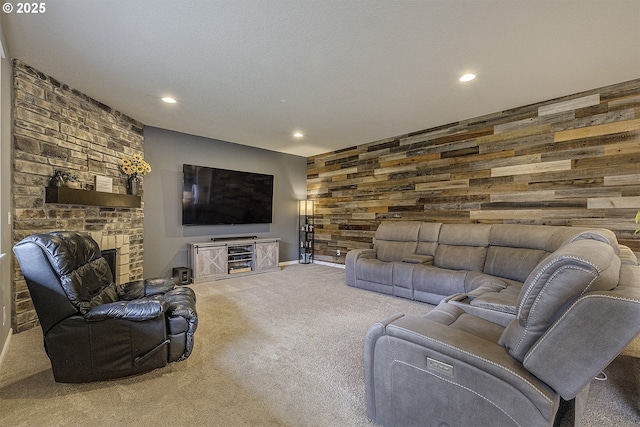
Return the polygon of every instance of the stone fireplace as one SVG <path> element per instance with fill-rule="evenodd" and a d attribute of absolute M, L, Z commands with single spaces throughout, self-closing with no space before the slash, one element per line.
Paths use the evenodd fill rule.
<path fill-rule="evenodd" d="M 104 235 L 100 232 L 89 233 L 98 244 L 101 251 L 106 259 L 105 252 L 114 251 L 112 270 L 115 283 L 120 284 L 135 280 L 131 277 L 130 258 L 130 251 L 129 236 L 124 234 L 110 235 Z"/>
<path fill-rule="evenodd" d="M 13 239 L 15 244 L 28 235 L 63 230 L 89 233 L 103 250 L 116 249 L 116 283 L 140 280 L 143 276 L 143 202 L 140 208 L 46 203 L 45 190 L 55 170 L 74 172 L 79 176 L 81 188 L 91 188 L 97 175 L 112 178 L 114 193 L 126 194 L 126 180 L 119 168 L 121 158 L 144 153 L 143 124 L 103 104 L 15 59 L 13 65 L 13 163 L 12 186 L 13 220 Z M 38 326 L 38 319 L 19 267 L 15 262 L 12 274 L 12 328 L 17 333 Z"/>

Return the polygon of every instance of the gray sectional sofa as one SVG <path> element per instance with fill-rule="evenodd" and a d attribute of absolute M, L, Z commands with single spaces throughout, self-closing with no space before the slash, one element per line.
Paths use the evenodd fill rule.
<path fill-rule="evenodd" d="M 473 306 L 490 304 L 494 310 L 505 310 L 513 314 L 513 306 L 500 307 L 502 301 L 514 301 L 527 277 L 545 257 L 574 241 L 587 239 L 602 242 L 611 246 L 615 253 L 635 262 L 635 256 L 628 248 L 619 246 L 615 234 L 609 230 L 554 226 L 508 224 L 448 224 L 412 221 L 402 222 L 389 221 L 381 223 L 376 232 L 373 249 L 357 249 L 347 252 L 345 265 L 347 285 L 433 304 L 437 304 L 445 298 L 458 294 L 481 295 L 493 290 L 489 297 L 474 299 Z"/>
<path fill-rule="evenodd" d="M 377 229 L 373 248 L 348 251 L 346 262 L 347 285 L 354 286 L 438 305 L 422 316 L 395 315 L 370 327 L 366 337 L 364 353 L 367 416 L 383 426 L 447 425 L 502 426 L 553 426 L 561 401 L 574 401 L 578 426 L 592 379 L 612 361 L 640 332 L 640 271 L 635 254 L 627 247 L 619 245 L 614 234 L 609 230 L 566 227 L 502 224 L 446 224 L 419 222 L 384 222 Z"/>

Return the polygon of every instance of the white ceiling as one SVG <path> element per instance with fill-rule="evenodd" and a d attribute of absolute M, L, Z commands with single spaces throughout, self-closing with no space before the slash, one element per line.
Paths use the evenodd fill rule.
<path fill-rule="evenodd" d="M 2 13 L 2 26 L 11 56 L 148 125 L 297 155 L 310 156 L 625 81 L 640 78 L 640 0 L 277 0 L 54 0 L 48 0 L 43 14 Z M 477 80 L 464 84 L 456 81 L 465 72 L 477 73 Z M 179 103 L 170 106 L 159 101 L 162 96 L 173 96 Z M 306 134 L 301 140 L 291 136 L 296 130 Z"/>

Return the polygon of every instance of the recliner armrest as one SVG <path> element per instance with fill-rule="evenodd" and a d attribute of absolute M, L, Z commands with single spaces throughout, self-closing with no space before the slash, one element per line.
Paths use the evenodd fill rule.
<path fill-rule="evenodd" d="M 145 279 L 144 284 L 145 296 L 151 296 L 159 294 L 164 294 L 169 291 L 175 288 L 175 284 L 172 280 L 164 278 L 154 278 L 150 279 Z"/>
<path fill-rule="evenodd" d="M 125 283 L 117 286 L 117 292 L 120 299 L 130 301 L 141 298 L 156 295 L 163 294 L 175 288 L 175 284 L 171 280 L 163 278 L 151 278 L 153 279 L 138 280 Z"/>
<path fill-rule="evenodd" d="M 135 321 L 143 321 L 156 318 L 165 312 L 166 302 L 161 299 L 152 298 L 148 299 L 138 299 L 130 301 L 121 301 L 99 305 L 93 308 L 84 315 L 85 319 L 92 321 L 100 321 L 108 319 L 125 319 Z"/>

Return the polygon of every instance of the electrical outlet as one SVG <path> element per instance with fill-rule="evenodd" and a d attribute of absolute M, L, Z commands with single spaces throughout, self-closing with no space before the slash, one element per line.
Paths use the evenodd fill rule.
<path fill-rule="evenodd" d="M 340 256 L 341 254 L 341 250 L 337 249 L 339 250 L 336 250 L 336 256 Z"/>

